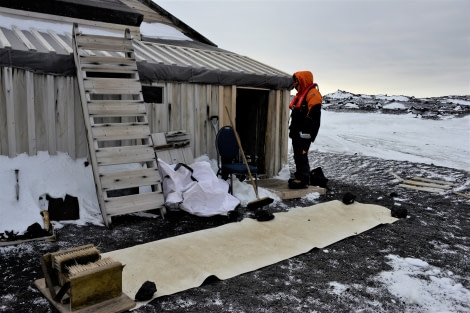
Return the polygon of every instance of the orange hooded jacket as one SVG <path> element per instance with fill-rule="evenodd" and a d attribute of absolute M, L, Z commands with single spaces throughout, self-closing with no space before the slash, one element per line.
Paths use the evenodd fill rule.
<path fill-rule="evenodd" d="M 322 96 L 316 83 L 314 83 L 314 79 L 313 74 L 309 71 L 301 71 L 294 73 L 293 77 L 298 81 L 297 93 L 291 102 L 289 107 L 292 109 L 297 108 L 298 110 L 301 106 L 304 100 L 307 102 L 308 112 L 315 106 L 322 103 Z"/>
<path fill-rule="evenodd" d="M 294 72 L 293 79 L 297 80 L 298 84 L 296 87 L 298 92 L 291 102 L 289 106 L 291 110 L 291 123 L 289 126 L 289 138 L 299 138 L 299 132 L 310 134 L 310 140 L 313 142 L 317 136 L 320 125 L 322 96 L 319 91 L 317 84 L 313 82 L 313 74 L 309 71 Z"/>

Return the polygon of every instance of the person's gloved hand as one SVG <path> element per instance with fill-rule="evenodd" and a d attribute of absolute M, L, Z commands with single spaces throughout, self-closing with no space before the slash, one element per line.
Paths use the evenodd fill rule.
<path fill-rule="evenodd" d="M 309 133 L 305 133 L 301 131 L 299 132 L 300 138 L 305 139 L 311 139 L 311 135 Z"/>

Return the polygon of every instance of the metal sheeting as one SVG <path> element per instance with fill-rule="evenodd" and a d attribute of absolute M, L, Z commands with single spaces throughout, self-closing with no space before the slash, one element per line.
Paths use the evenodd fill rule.
<path fill-rule="evenodd" d="M 199 83 L 246 86 L 274 89 L 291 89 L 290 75 L 247 57 L 227 51 L 195 42 L 158 40 L 159 42 L 142 41 L 135 39 L 133 43 L 137 60 L 139 64 L 139 73 L 142 80 L 151 81 L 183 81 Z M 71 34 L 59 34 L 51 30 L 44 31 L 32 28 L 23 31 L 19 27 L 13 26 L 10 28 L 0 27 L 0 65 L 24 68 L 49 74 L 73 75 L 75 68 L 70 68 L 73 62 L 64 62 L 67 56 L 73 59 L 72 50 Z M 94 50 L 93 55 L 107 54 L 108 52 Z"/>

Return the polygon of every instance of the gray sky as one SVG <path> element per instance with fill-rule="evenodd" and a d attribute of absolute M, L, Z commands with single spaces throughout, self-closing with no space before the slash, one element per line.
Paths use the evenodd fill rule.
<path fill-rule="evenodd" d="M 245 55 L 290 74 L 300 70 L 311 70 L 323 94 L 332 93 L 339 89 L 354 93 L 400 95 L 423 97 L 470 94 L 470 0 L 328 0 L 279 0 L 275 1 L 259 0 L 153 0 L 158 4 L 223 49 Z"/>

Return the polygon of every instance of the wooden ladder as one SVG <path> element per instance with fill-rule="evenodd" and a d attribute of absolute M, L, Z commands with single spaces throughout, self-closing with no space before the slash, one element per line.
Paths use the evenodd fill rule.
<path fill-rule="evenodd" d="M 77 25 L 73 24 L 73 42 L 74 56 L 86 130 L 90 157 L 100 209 L 106 226 L 111 226 L 111 216 L 156 209 L 160 209 L 160 215 L 164 216 L 165 210 L 160 173 L 159 173 L 145 106 L 130 32 L 127 28 L 123 37 L 106 36 L 80 33 Z"/>

